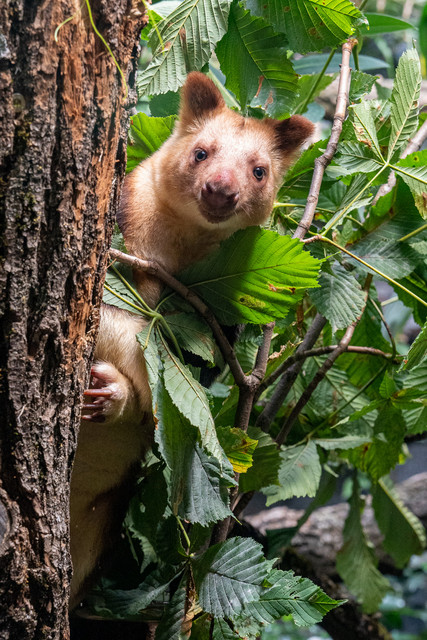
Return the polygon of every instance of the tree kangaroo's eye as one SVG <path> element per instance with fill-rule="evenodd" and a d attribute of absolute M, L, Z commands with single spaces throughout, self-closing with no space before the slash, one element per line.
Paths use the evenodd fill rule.
<path fill-rule="evenodd" d="M 201 149 L 197 149 L 195 152 L 195 158 L 196 162 L 201 162 L 205 160 L 208 156 L 207 152 L 205 150 Z"/>
<path fill-rule="evenodd" d="M 253 174 L 258 181 L 261 181 L 266 174 L 266 172 L 265 168 L 261 167 L 257 167 L 253 169 Z"/>

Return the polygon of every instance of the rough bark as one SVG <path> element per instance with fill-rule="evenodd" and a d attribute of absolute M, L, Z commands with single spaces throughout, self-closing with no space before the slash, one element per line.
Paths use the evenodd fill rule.
<path fill-rule="evenodd" d="M 0 386 L 0 639 L 68 638 L 67 606 L 70 566 L 68 547 L 69 481 L 79 422 L 80 405 L 96 332 L 107 251 L 124 168 L 125 146 L 124 87 L 112 58 L 90 24 L 86 7 L 80 11 L 78 2 L 37 0 L 8 0 L 0 6 L 0 304 L 1 319 Z M 121 68 L 134 74 L 136 50 L 143 21 L 143 6 L 129 0 L 90 0 L 95 24 L 110 46 Z M 62 27 L 55 42 L 54 29 L 75 12 L 74 18 Z"/>

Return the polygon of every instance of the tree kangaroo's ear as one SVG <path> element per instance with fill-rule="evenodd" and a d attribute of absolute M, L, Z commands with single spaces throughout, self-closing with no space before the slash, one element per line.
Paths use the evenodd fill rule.
<path fill-rule="evenodd" d="M 304 117 L 299 115 L 294 115 L 287 119 L 279 121 L 274 121 L 275 139 L 276 147 L 281 151 L 285 153 L 291 153 L 299 148 L 314 132 L 315 127 L 311 121 Z"/>
<path fill-rule="evenodd" d="M 183 134 L 188 128 L 207 117 L 211 117 L 215 111 L 220 111 L 226 108 L 225 102 L 220 92 L 213 82 L 207 76 L 200 72 L 191 72 L 181 90 L 181 103 L 179 117 L 179 129 Z"/>

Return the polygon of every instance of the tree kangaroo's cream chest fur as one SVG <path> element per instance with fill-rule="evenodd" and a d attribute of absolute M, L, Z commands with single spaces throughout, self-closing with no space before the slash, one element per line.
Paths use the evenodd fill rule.
<path fill-rule="evenodd" d="M 134 255 L 155 260 L 173 274 L 202 258 L 238 229 L 262 223 L 268 218 L 282 177 L 302 143 L 312 134 L 313 124 L 299 115 L 282 121 L 245 118 L 227 108 L 219 91 L 210 79 L 200 73 L 194 72 L 189 74 L 182 91 L 180 116 L 172 136 L 154 155 L 140 164 L 125 180 L 119 216 L 119 223 L 129 252 Z M 86 582 L 94 571 L 120 521 L 126 502 L 126 486 L 149 443 L 151 432 L 151 401 L 142 351 L 135 337 L 145 324 L 141 317 L 103 305 L 99 335 L 92 372 L 91 389 L 86 393 L 91 402 L 85 405 L 71 483 L 71 550 L 74 573 L 71 586 L 71 608 L 79 602 Z M 140 293 L 151 306 L 155 305 L 161 292 L 161 284 L 151 276 L 138 274 L 137 283 Z"/>

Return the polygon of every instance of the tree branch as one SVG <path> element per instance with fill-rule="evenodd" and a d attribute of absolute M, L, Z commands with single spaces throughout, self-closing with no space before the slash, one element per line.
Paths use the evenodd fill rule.
<path fill-rule="evenodd" d="M 320 157 L 316 158 L 312 181 L 304 213 L 293 236 L 295 238 L 303 239 L 310 227 L 316 210 L 322 181 L 326 169 L 336 152 L 346 113 L 347 108 L 349 91 L 350 69 L 349 63 L 351 54 L 353 47 L 357 44 L 357 40 L 351 38 L 342 45 L 342 59 L 336 106 L 331 134 L 325 151 Z"/>
<path fill-rule="evenodd" d="M 324 355 L 333 352 L 339 345 L 331 345 L 311 349 L 306 351 L 298 352 L 292 355 L 269 376 L 262 383 L 258 388 L 257 395 L 259 397 L 263 391 L 276 381 L 287 369 L 295 363 L 310 357 L 315 357 Z M 370 355 L 383 358 L 395 362 L 396 364 L 401 361 L 394 359 L 394 355 L 372 347 L 353 345 L 349 345 L 345 351 L 349 353 L 357 353 L 366 355 Z"/>

